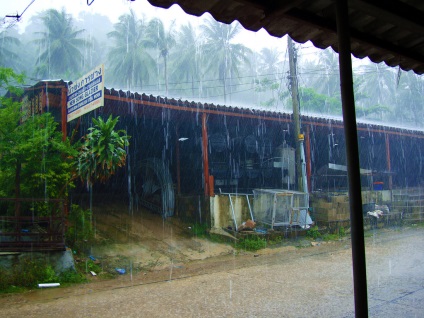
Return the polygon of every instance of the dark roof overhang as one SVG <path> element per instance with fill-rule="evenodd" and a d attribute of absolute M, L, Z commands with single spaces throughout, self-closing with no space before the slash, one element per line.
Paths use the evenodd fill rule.
<path fill-rule="evenodd" d="M 324 49 L 331 46 L 338 53 L 335 0 L 283 0 L 279 1 L 267 0 L 212 0 L 208 1 L 186 0 L 147 0 L 156 7 L 168 8 L 176 3 L 187 13 L 198 17 L 208 11 L 216 20 L 227 24 L 237 20 L 248 30 L 255 31 L 264 28 L 271 36 L 280 37 L 287 35 L 301 44 L 309 40 L 318 48 Z M 406 71 L 412 70 L 418 74 L 424 74 L 424 1 L 418 0 L 348 0 L 352 54 L 358 58 L 369 57 L 371 61 L 378 63 L 384 61 L 388 66 L 399 67 Z"/>

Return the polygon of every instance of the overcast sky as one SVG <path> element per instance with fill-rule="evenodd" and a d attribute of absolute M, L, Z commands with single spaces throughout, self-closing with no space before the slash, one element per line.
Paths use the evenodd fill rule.
<path fill-rule="evenodd" d="M 7 15 L 20 15 L 26 9 L 17 25 L 22 33 L 32 16 L 47 9 L 52 8 L 59 10 L 63 8 L 75 17 L 85 12 L 101 14 L 108 17 L 113 23 L 117 22 L 120 15 L 125 14 L 132 8 L 140 19 L 143 14 L 148 18 L 159 17 L 165 22 L 175 20 L 179 24 L 185 23 L 189 21 L 194 25 L 200 24 L 204 16 L 200 18 L 195 17 L 185 14 L 179 6 L 175 5 L 168 9 L 163 9 L 155 7 L 149 4 L 147 0 L 137 0 L 133 1 L 123 0 L 87 0 L 92 3 L 89 7 L 86 0 L 1 0 L 0 13 L 1 20 Z M 263 29 L 256 33 L 249 31 L 242 32 L 236 41 L 258 51 L 263 47 L 275 47 L 279 46 L 286 47 L 286 39 L 279 39 L 272 37 Z M 7 26 L 13 19 L 7 18 L 2 22 Z"/>

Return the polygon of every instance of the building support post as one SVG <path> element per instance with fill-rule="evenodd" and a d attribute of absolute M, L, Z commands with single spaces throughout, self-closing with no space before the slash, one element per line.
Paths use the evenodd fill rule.
<path fill-rule="evenodd" d="M 206 113 L 202 113 L 202 149 L 203 159 L 204 179 L 204 188 L 205 196 L 209 196 L 209 173 L 208 154 L 208 138 L 206 120 L 207 122 L 207 115 Z"/>
<path fill-rule="evenodd" d="M 180 142 L 179 137 L 179 131 L 178 122 L 176 125 L 176 160 L 177 168 L 176 166 L 177 172 L 177 195 L 179 196 L 181 193 L 181 186 L 180 167 L 180 151 L 179 146 Z"/>
<path fill-rule="evenodd" d="M 368 317 L 367 282 L 366 271 L 365 248 L 363 220 L 361 190 L 359 156 L 355 108 L 354 98 L 350 38 L 348 6 L 347 0 L 336 0 L 336 7 L 338 46 L 342 105 L 347 158 L 350 212 L 351 224 L 351 233 L 352 255 L 354 295 L 355 317 L 359 317 L 364 318 Z"/>
<path fill-rule="evenodd" d="M 45 88 L 42 88 L 41 93 L 41 105 L 40 114 L 44 113 L 45 111 L 46 113 L 46 108 L 45 110 L 47 103 L 47 97 Z M 38 110 L 37 111 L 38 113 Z"/>
<path fill-rule="evenodd" d="M 312 191 L 311 178 L 312 171 L 311 166 L 312 168 L 311 161 L 311 153 L 310 134 L 310 128 L 309 124 L 306 128 L 305 142 L 306 152 L 306 169 L 307 181 L 308 189 L 305 190 L 305 192 L 309 192 L 310 193 Z"/>
<path fill-rule="evenodd" d="M 65 141 L 67 137 L 67 96 L 68 90 L 66 86 L 61 89 L 61 118 L 62 136 L 62 140 Z M 65 198 L 64 201 L 64 214 L 65 218 L 67 218 L 69 214 L 69 208 L 67 198 Z"/>
<path fill-rule="evenodd" d="M 65 87 L 64 86 L 61 90 L 61 114 L 62 134 L 62 140 L 65 141 L 67 137 L 67 88 Z"/>
<path fill-rule="evenodd" d="M 392 181 L 391 166 L 390 147 L 389 136 L 386 132 L 385 136 L 386 154 L 386 163 L 387 171 L 389 172 L 388 181 L 388 189 L 391 190 L 392 190 Z"/>

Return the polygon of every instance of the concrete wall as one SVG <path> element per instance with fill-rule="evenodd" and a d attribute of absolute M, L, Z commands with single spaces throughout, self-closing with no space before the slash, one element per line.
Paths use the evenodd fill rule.
<path fill-rule="evenodd" d="M 211 228 L 225 228 L 230 227 L 235 229 L 235 224 L 233 218 L 233 213 L 231 207 L 230 198 L 228 194 L 220 194 L 210 198 L 211 224 Z M 232 194 L 231 197 L 233 205 L 235 220 L 238 227 L 244 222 L 251 219 L 248 202 L 246 196 L 247 195 L 238 195 Z M 252 200 L 252 196 L 249 196 L 249 200 Z"/>
<path fill-rule="evenodd" d="M 4 252 L 0 253 L 0 265 L 6 268 L 10 268 L 14 265 L 26 259 L 30 259 L 34 261 L 44 261 L 52 266 L 56 273 L 57 274 L 64 272 L 68 270 L 75 270 L 75 265 L 73 256 L 72 252 L 69 248 L 64 251 L 46 252 Z"/>

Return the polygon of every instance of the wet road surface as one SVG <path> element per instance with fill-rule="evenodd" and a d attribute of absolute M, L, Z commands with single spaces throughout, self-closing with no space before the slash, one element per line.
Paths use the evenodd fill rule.
<path fill-rule="evenodd" d="M 0 317 L 282 317 L 354 317 L 350 240 L 338 242 L 320 243 L 316 246 L 297 248 L 289 246 L 263 250 L 257 253 L 220 257 L 203 261 L 174 265 L 160 271 L 123 276 L 116 280 L 91 283 L 73 287 L 39 290 L 25 294 L 0 297 Z M 424 228 L 404 228 L 399 230 L 381 230 L 367 233 L 366 242 L 369 312 L 369 317 L 422 317 L 424 309 Z"/>

